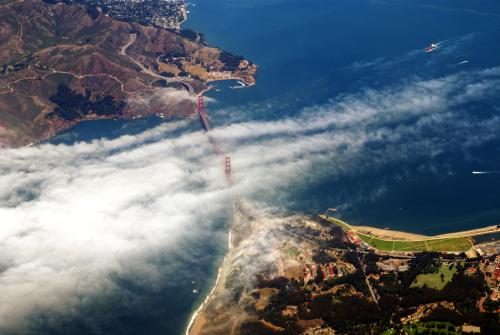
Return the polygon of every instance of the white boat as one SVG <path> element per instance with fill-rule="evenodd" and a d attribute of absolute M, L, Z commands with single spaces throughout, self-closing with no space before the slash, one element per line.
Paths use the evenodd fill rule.
<path fill-rule="evenodd" d="M 437 49 L 438 48 L 438 44 L 436 43 L 432 43 L 432 44 L 424 49 L 425 52 L 428 53 L 429 53 Z"/>

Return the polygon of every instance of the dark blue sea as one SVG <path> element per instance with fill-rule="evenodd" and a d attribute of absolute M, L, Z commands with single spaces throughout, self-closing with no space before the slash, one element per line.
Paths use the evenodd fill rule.
<path fill-rule="evenodd" d="M 497 1 L 425 0 L 406 1 L 386 0 L 199 0 L 189 7 L 189 18 L 184 27 L 202 32 L 210 44 L 244 56 L 259 65 L 256 87 L 241 89 L 229 89 L 235 83 L 221 82 L 216 84 L 222 91 L 208 93 L 217 101 L 208 105 L 214 128 L 237 122 L 255 121 L 264 123 L 299 117 L 307 123 L 307 112 L 323 106 L 336 106 L 373 93 L 384 103 L 384 94 L 391 100 L 391 93 L 413 82 L 416 88 L 440 78 L 457 87 L 451 89 L 449 99 L 457 92 L 468 98 L 452 104 L 449 112 L 463 114 L 463 122 L 453 114 L 453 123 L 442 122 L 438 128 L 426 127 L 409 118 L 384 124 L 382 139 L 365 143 L 354 169 L 348 173 L 336 173 L 336 162 L 318 161 L 308 167 L 308 178 L 298 178 L 289 186 L 278 186 L 280 204 L 275 204 L 282 213 L 303 213 L 315 215 L 331 207 L 339 207 L 338 215 L 351 223 L 396 229 L 425 234 L 438 234 L 500 223 L 500 173 L 496 173 L 500 168 L 500 129 L 496 127 L 500 111 L 500 98 L 498 94 L 478 94 L 469 99 L 468 92 L 490 84 L 499 77 L 483 72 L 500 66 L 500 5 Z M 150 314 L 141 316 L 140 320 L 128 319 L 129 334 L 183 334 L 189 315 L 201 300 L 202 296 L 193 296 L 189 290 L 171 289 L 148 301 Z M 68 142 L 139 133 L 163 122 L 155 117 L 143 120 L 87 122 L 56 138 L 53 142 Z M 209 291 L 223 251 L 211 246 L 208 252 L 216 253 L 199 272 L 206 274 L 201 292 Z M 384 135 L 398 132 L 403 126 L 406 137 L 385 144 Z M 441 42 L 440 47 L 428 55 L 422 50 L 432 42 Z M 414 139 L 410 130 L 417 126 L 423 129 Z M 439 146 L 439 151 L 428 153 L 434 144 Z M 491 171 L 485 174 L 475 175 L 471 171 Z M 387 156 L 395 156 L 395 160 L 383 161 Z M 131 316 L 124 311 L 123 320 Z M 463 148 L 468 139 L 473 143 Z M 426 120 L 433 120 L 430 112 Z M 335 133 L 335 125 L 329 132 Z"/>
<path fill-rule="evenodd" d="M 227 90 L 210 94 L 219 102 L 210 108 L 215 124 L 235 121 L 225 113 L 218 118 L 217 111 L 233 106 L 247 106 L 245 119 L 276 119 L 302 112 L 310 106 L 321 105 L 340 96 L 356 93 L 367 88 L 375 90 L 398 86 L 416 78 L 422 81 L 453 75 L 462 71 L 478 71 L 500 66 L 500 3 L 493 1 L 470 2 L 466 1 L 374 1 L 352 0 L 347 1 L 263 0 L 246 1 L 232 0 L 225 1 L 205 0 L 195 4 L 186 27 L 203 32 L 209 42 L 246 57 L 259 64 L 258 86 L 244 90 Z M 449 150 L 429 159 L 434 171 L 418 169 L 426 162 L 420 160 L 394 164 L 342 178 L 322 177 L 290 194 L 288 210 L 316 214 L 330 207 L 344 205 L 338 214 L 352 223 L 397 229 L 425 234 L 436 234 L 500 223 L 500 174 L 472 175 L 473 170 L 500 170 L 500 136 L 495 137 L 467 152 Z M 481 115 L 470 120 L 476 122 L 499 115 L 500 94 L 493 97 L 485 97 L 459 107 Z M 363 201 L 348 199 L 379 185 L 384 180 L 383 195 Z M 429 139 L 454 138 L 456 129 L 443 129 L 438 133 L 429 133 Z M 272 102 L 276 110 L 252 111 L 252 106 Z M 442 47 L 426 55 L 422 50 L 431 43 L 443 41 Z"/>

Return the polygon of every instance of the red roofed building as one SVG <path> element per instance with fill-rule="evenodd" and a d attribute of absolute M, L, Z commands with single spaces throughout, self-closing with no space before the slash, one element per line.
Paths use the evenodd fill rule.
<path fill-rule="evenodd" d="M 330 277 L 334 277 L 335 276 L 335 272 L 333 267 L 334 266 L 330 265 L 329 264 L 328 269 Z"/>
<path fill-rule="evenodd" d="M 497 264 L 497 265 L 494 272 L 493 277 L 494 280 L 499 281 L 500 281 L 500 264 Z"/>
<path fill-rule="evenodd" d="M 362 244 L 362 241 L 359 239 L 354 231 L 351 230 L 347 232 L 348 239 L 353 243 L 359 246 L 360 245 Z"/>

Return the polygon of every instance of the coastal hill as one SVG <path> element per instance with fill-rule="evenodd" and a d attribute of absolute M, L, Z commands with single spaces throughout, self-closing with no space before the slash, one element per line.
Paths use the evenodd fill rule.
<path fill-rule="evenodd" d="M 24 1 L 0 0 L 0 126 L 0 146 L 19 146 L 45 139 L 84 120 L 104 118 L 129 118 L 156 114 L 164 117 L 189 116 L 195 112 L 195 104 L 189 97 L 207 89 L 207 83 L 214 80 L 238 79 L 249 85 L 255 84 L 254 76 L 257 67 L 247 60 L 208 46 L 200 34 L 190 31 L 179 31 L 142 25 L 134 22 L 124 22 L 118 21 L 105 14 L 92 12 L 80 5 L 59 3 L 51 4 L 40 0 Z M 171 92 L 183 92 L 182 98 Z"/>
<path fill-rule="evenodd" d="M 386 247 L 382 244 L 363 241 L 359 231 L 370 229 L 373 233 L 371 239 L 378 239 L 378 234 L 392 234 L 369 227 L 352 226 L 338 219 L 325 214 L 314 219 L 298 215 L 272 218 L 256 215 L 245 209 L 238 212 L 231 228 L 229 251 L 220 269 L 213 289 L 190 320 L 187 335 L 289 335 L 380 334 L 385 335 L 408 334 L 466 334 L 472 332 L 484 334 L 499 334 L 500 293 L 500 245 L 497 226 L 427 238 L 424 250 L 416 240 L 405 250 Z M 403 232 L 392 232 L 403 239 L 391 241 L 393 245 L 411 242 L 416 236 Z M 468 239 L 469 243 L 466 247 L 456 241 L 459 237 Z"/>

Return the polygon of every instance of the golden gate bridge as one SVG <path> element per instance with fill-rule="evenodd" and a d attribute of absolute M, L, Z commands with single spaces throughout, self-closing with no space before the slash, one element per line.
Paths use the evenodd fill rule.
<path fill-rule="evenodd" d="M 197 108 L 200 120 L 207 133 L 209 140 L 213 147 L 214 151 L 218 157 L 223 158 L 224 170 L 227 184 L 230 189 L 233 185 L 232 175 L 231 158 L 224 153 L 221 149 L 213 135 L 211 133 L 212 128 L 209 121 L 209 117 L 207 113 L 203 95 L 198 96 L 198 101 Z M 232 197 L 233 195 L 235 213 L 236 217 L 241 217 L 237 214 L 243 214 L 247 215 L 239 196 L 232 188 Z"/>
<path fill-rule="evenodd" d="M 211 127 L 205 105 L 204 98 L 201 94 L 198 98 L 197 110 L 204 128 L 207 132 L 207 135 L 211 144 L 212 144 L 214 151 L 218 157 L 224 157 L 225 174 L 229 186 L 232 186 L 231 169 L 231 158 L 225 155 L 223 151 L 220 148 L 216 140 L 210 132 L 212 128 Z"/>

